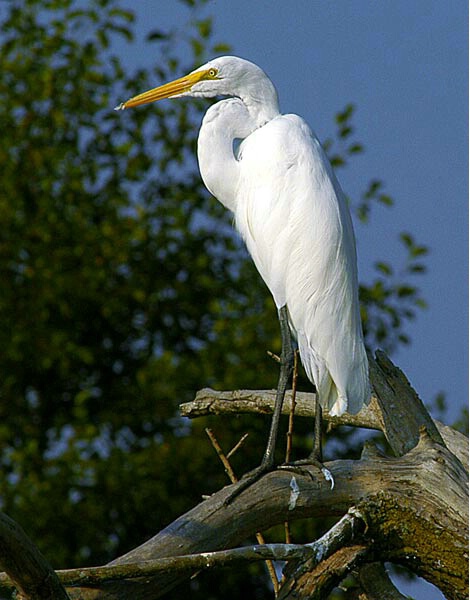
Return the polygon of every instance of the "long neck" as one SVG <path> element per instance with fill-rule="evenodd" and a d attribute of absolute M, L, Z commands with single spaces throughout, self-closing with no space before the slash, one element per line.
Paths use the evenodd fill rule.
<path fill-rule="evenodd" d="M 277 116 L 279 113 L 279 107 L 277 91 L 269 78 L 266 76 L 257 81 L 255 86 L 250 86 L 249 92 L 240 92 L 240 96 L 253 121 L 260 127 Z"/>
<path fill-rule="evenodd" d="M 234 151 L 234 143 L 240 139 L 244 139 L 260 126 L 250 113 L 244 102 L 238 98 L 231 98 L 219 102 L 210 107 L 204 117 L 198 139 L 198 156 L 199 166 L 202 178 L 208 190 L 227 208 L 234 211 L 239 177 L 239 162 Z"/>

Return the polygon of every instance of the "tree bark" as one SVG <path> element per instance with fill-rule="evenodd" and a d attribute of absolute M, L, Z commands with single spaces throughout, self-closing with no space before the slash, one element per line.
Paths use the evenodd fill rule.
<path fill-rule="evenodd" d="M 362 566 L 358 573 L 357 579 L 361 587 L 358 596 L 358 600 L 408 600 L 408 598 L 401 594 L 396 588 L 390 579 L 382 563 L 369 563 Z"/>
<path fill-rule="evenodd" d="M 84 600 L 148 600 L 162 597 L 182 580 L 205 568 L 211 568 L 231 556 L 230 560 L 247 560 L 246 550 L 216 556 L 206 554 L 238 545 L 256 532 L 290 520 L 334 516 L 343 517 L 322 539 L 317 541 L 315 556 L 292 553 L 279 598 L 326 598 L 330 590 L 351 570 L 357 573 L 362 590 L 357 597 L 361 600 L 374 600 L 385 589 L 383 598 L 401 598 L 379 565 L 386 561 L 401 564 L 437 586 L 451 600 L 462 600 L 468 598 L 468 526 L 468 475 L 463 465 L 468 455 L 468 444 L 464 436 L 432 420 L 402 373 L 382 354 L 371 363 L 371 380 L 374 392 L 368 407 L 355 416 L 332 417 L 326 413 L 326 420 L 336 424 L 348 424 L 383 430 L 396 457 L 385 456 L 367 442 L 360 460 L 341 460 L 325 463 L 337 482 L 333 490 L 316 467 L 306 467 L 305 475 L 283 469 L 268 474 L 237 496 L 227 506 L 224 502 L 234 488 L 227 486 L 179 518 L 150 540 L 106 566 L 108 579 L 104 581 L 98 574 L 77 586 L 66 586 L 70 598 Z M 192 414 L 232 410 L 253 410 L 253 403 L 259 412 L 270 413 L 272 396 L 270 392 L 230 392 L 218 393 L 205 391 L 189 409 Z M 309 394 L 298 396 L 297 412 L 311 417 L 314 405 Z M 139 567 L 145 570 L 145 577 L 135 572 Z M 329 551 L 318 552 L 318 542 Z M 375 575 L 376 585 L 370 583 L 371 573 Z M 356 524 L 348 529 L 348 518 Z"/>
<path fill-rule="evenodd" d="M 113 562 L 109 566 L 138 563 L 151 559 L 211 551 L 235 546 L 259 529 L 265 529 L 288 520 L 345 514 L 354 505 L 363 515 L 367 525 L 365 534 L 358 533 L 352 553 L 345 551 L 351 569 L 364 559 L 395 562 L 403 565 L 436 585 L 450 599 L 462 600 L 467 598 L 467 510 L 468 506 L 461 465 L 449 451 L 432 440 L 424 431 L 416 448 L 399 458 L 385 457 L 367 447 L 360 460 L 334 461 L 326 464 L 334 476 L 336 483 L 334 490 L 312 466 L 309 477 L 281 470 L 268 474 L 225 506 L 224 501 L 233 487 L 227 486 L 181 517 L 149 541 Z M 103 583 L 94 589 L 67 589 L 72 598 L 117 600 L 131 597 L 140 600 L 162 597 L 179 582 L 195 573 L 193 568 L 183 572 L 160 572 L 145 579 Z M 295 477 L 300 493 L 292 510 L 290 481 Z M 325 594 L 333 580 L 316 579 L 319 592 Z M 334 580 L 338 585 L 341 573 L 337 571 Z M 324 581 L 325 589 L 319 587 L 319 582 Z M 361 555 L 354 561 L 355 551 Z"/>
<path fill-rule="evenodd" d="M 339 417 L 330 415 L 327 409 L 323 410 L 322 418 L 332 427 L 344 425 L 376 430 L 384 433 L 395 455 L 399 456 L 416 445 L 419 438 L 419 427 L 424 425 L 434 440 L 449 446 L 468 472 L 469 466 L 468 439 L 457 431 L 431 418 L 423 404 L 403 373 L 389 360 L 383 352 L 378 351 L 376 359 L 369 357 L 371 383 L 373 390 L 368 404 L 356 415 L 345 414 Z M 276 390 L 254 390 L 216 391 L 206 388 L 197 393 L 194 401 L 180 405 L 181 415 L 191 418 L 210 415 L 253 413 L 271 415 L 273 410 Z M 315 393 L 297 392 L 296 399 L 295 416 L 314 419 L 315 415 Z M 287 391 L 283 409 L 284 416 L 289 414 L 292 401 L 292 391 Z"/>
<path fill-rule="evenodd" d="M 52 568 L 20 526 L 6 515 L 0 512 L 0 566 L 9 576 L 15 587 L 22 595 L 17 597 L 26 600 L 65 600 L 69 598 L 57 575 Z"/>

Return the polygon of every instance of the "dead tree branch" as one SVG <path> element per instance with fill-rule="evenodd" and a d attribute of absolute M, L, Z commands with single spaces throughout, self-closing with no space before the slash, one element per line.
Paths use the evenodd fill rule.
<path fill-rule="evenodd" d="M 326 463 L 336 482 L 334 490 L 313 466 L 309 470 L 309 476 L 283 470 L 270 473 L 242 492 L 226 507 L 224 501 L 232 492 L 233 486 L 227 486 L 179 518 L 150 540 L 106 566 L 112 579 L 66 586 L 71 599 L 84 600 L 152 600 L 163 596 L 181 581 L 210 564 L 219 564 L 225 560 L 246 560 L 245 549 L 233 552 L 224 550 L 238 545 L 255 532 L 291 520 L 329 516 L 342 517 L 354 506 L 365 523 L 364 527 L 355 526 L 337 547 L 332 547 L 318 562 L 313 556 L 291 557 L 286 580 L 280 594 L 284 598 L 321 598 L 325 598 L 332 585 L 337 585 L 349 571 L 359 571 L 359 581 L 369 563 L 395 562 L 404 566 L 433 583 L 451 600 L 467 600 L 468 562 L 468 501 L 467 474 L 462 464 L 465 454 L 465 437 L 433 422 L 401 372 L 383 356 L 379 355 L 371 367 L 371 378 L 375 396 L 366 409 L 354 417 L 326 418 L 335 423 L 371 427 L 384 432 L 396 457 L 383 456 L 374 446 L 366 443 L 361 460 L 342 460 Z M 205 400 L 192 410 L 214 411 L 214 405 L 239 412 L 240 392 L 230 392 L 233 401 L 215 399 Z M 157 570 L 137 573 L 138 577 L 117 580 L 115 568 L 131 571 L 136 565 Z M 312 414 L 310 397 L 299 393 L 296 414 Z M 364 593 L 360 600 L 372 600 L 376 592 L 361 581 Z M 262 393 L 261 412 L 270 413 L 269 393 Z M 257 560 L 266 558 L 273 546 L 255 553 Z M 385 589 L 388 582 L 383 572 L 380 576 Z M 254 392 L 255 402 L 259 405 L 260 392 Z M 346 522 L 344 516 L 335 528 Z M 389 581 L 388 591 L 394 593 Z"/>
<path fill-rule="evenodd" d="M 358 571 L 357 578 L 362 589 L 359 593 L 358 600 L 408 600 L 408 598 L 400 593 L 396 588 L 390 579 L 382 563 L 375 562 L 364 564 Z"/>
<path fill-rule="evenodd" d="M 460 464 L 448 450 L 434 442 L 423 432 L 418 446 L 402 457 L 390 458 L 368 450 L 359 461 L 334 461 L 327 464 L 337 482 L 334 489 L 312 468 L 312 478 L 281 471 L 270 473 L 239 496 L 227 508 L 224 501 L 232 486 L 225 488 L 181 517 L 149 541 L 111 564 L 123 566 L 160 558 L 212 551 L 237 545 L 258 529 L 264 529 L 289 519 L 323 516 L 327 514 L 345 514 L 351 506 L 357 506 L 367 523 L 367 540 L 340 555 L 342 563 L 356 568 L 366 556 L 373 542 L 373 560 L 397 562 L 406 566 L 435 584 L 451 599 L 467 598 L 466 581 L 467 562 L 464 558 L 467 548 L 467 504 L 465 491 L 462 487 Z M 67 587 L 70 598 L 120 600 L 131 597 L 136 600 L 161 597 L 180 581 L 194 573 L 196 567 L 183 564 L 178 568 L 132 580 L 111 581 L 99 584 L 84 584 L 79 588 Z M 292 507 L 291 477 L 295 477 L 300 493 Z M 332 557 L 332 565 L 337 564 Z"/>
<path fill-rule="evenodd" d="M 419 438 L 419 428 L 424 425 L 432 439 L 448 446 L 468 472 L 468 440 L 464 435 L 432 418 L 402 372 L 381 352 L 377 352 L 377 359 L 370 359 L 370 373 L 373 390 L 369 403 L 356 415 L 331 416 L 327 410 L 322 411 L 324 420 L 334 426 L 344 425 L 376 430 L 384 433 L 392 449 L 398 457 L 416 445 Z M 211 415 L 252 413 L 271 415 L 273 410 L 276 390 L 256 390 L 216 391 L 206 388 L 197 393 L 194 400 L 180 405 L 181 414 L 190 418 Z M 315 418 L 315 401 L 313 393 L 297 392 L 296 397 L 295 415 L 299 417 Z M 292 395 L 288 390 L 283 408 L 283 414 L 288 415 L 290 411 Z"/>
<path fill-rule="evenodd" d="M 268 474 L 239 496 L 228 506 L 224 506 L 224 500 L 231 490 L 229 485 L 178 519 L 149 541 L 109 565 L 124 565 L 152 559 L 212 551 L 237 545 L 256 531 L 289 520 L 335 514 L 344 516 L 351 506 L 356 506 L 367 523 L 367 542 L 356 544 L 352 554 L 346 551 L 348 568 L 356 567 L 373 545 L 373 560 L 398 562 L 437 585 L 450 599 L 467 599 L 467 562 L 464 557 L 467 550 L 467 497 L 462 480 L 461 465 L 447 449 L 435 443 L 423 432 L 417 447 L 400 458 L 385 457 L 368 449 L 359 461 L 335 461 L 326 464 L 337 481 L 334 489 L 312 468 L 310 477 L 279 471 Z M 140 600 L 161 597 L 180 581 L 194 573 L 194 567 L 183 571 L 170 571 L 132 581 L 109 582 L 91 590 L 67 588 L 71 598 L 118 600 L 131 597 Z M 296 478 L 300 492 L 292 508 L 290 482 L 292 477 Z"/>
<path fill-rule="evenodd" d="M 199 571 L 215 567 L 232 566 L 266 560 L 287 561 L 292 559 L 306 561 L 316 564 L 327 558 L 365 529 L 362 517 L 357 511 L 350 510 L 335 526 L 317 541 L 305 545 L 297 544 L 269 544 L 245 546 L 233 549 L 172 557 L 165 558 L 121 565 L 73 569 L 56 571 L 60 581 L 65 585 L 88 585 L 112 581 L 127 580 L 150 576 L 171 571 L 176 573 L 189 570 Z M 4 585 L 9 583 L 8 578 L 0 574 L 0 583 Z"/>
<path fill-rule="evenodd" d="M 0 512 L 0 566 L 8 575 L 15 587 L 20 593 L 22 598 L 26 600 L 67 600 L 69 597 L 56 574 L 52 568 L 20 526 L 6 515 Z"/>

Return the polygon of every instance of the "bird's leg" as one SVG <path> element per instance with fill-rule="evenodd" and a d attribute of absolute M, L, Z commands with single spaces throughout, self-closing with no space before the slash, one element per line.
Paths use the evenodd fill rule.
<path fill-rule="evenodd" d="M 226 498 L 224 503 L 228 504 L 245 489 L 254 483 L 264 474 L 274 468 L 274 456 L 282 407 L 289 379 L 292 373 L 294 361 L 294 354 L 288 322 L 288 317 L 287 306 L 285 305 L 279 309 L 279 318 L 281 334 L 281 340 L 280 371 L 272 420 L 266 448 L 260 466 L 244 475 L 240 481 L 237 488 Z"/>
<path fill-rule="evenodd" d="M 302 468 L 303 465 L 313 465 L 321 470 L 325 479 L 331 483 L 332 490 L 334 486 L 334 481 L 333 476 L 329 470 L 323 465 L 322 444 L 322 407 L 320 403 L 319 395 L 317 390 L 315 397 L 315 413 L 314 434 L 313 447 L 312 451 L 308 457 L 291 463 L 287 463 L 278 467 L 284 469 L 298 471 L 301 473 L 311 476 L 309 472 Z"/>
<path fill-rule="evenodd" d="M 314 434 L 313 449 L 311 455 L 310 455 L 312 459 L 321 464 L 323 459 L 322 446 L 322 407 L 319 400 L 319 395 L 317 391 L 315 399 L 315 413 Z"/>
<path fill-rule="evenodd" d="M 274 455 L 283 403 L 289 379 L 292 373 L 294 361 L 294 354 L 288 320 L 287 306 L 285 304 L 279 311 L 279 318 L 281 334 L 281 341 L 280 370 L 274 409 L 266 449 L 260 467 L 264 467 L 267 472 L 274 467 Z"/>

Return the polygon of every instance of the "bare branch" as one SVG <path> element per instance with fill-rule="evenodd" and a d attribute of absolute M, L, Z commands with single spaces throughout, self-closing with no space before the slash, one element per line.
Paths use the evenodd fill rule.
<path fill-rule="evenodd" d="M 180 405 L 181 414 L 190 418 L 202 416 L 241 413 L 260 414 L 271 415 L 274 406 L 275 390 L 252 390 L 218 391 L 206 388 L 196 394 L 195 400 Z M 377 399 L 373 394 L 368 406 L 363 408 L 357 415 L 351 415 L 345 414 L 340 417 L 331 417 L 325 409 L 323 414 L 324 420 L 333 425 L 347 425 L 382 431 L 384 427 L 379 418 L 380 410 Z M 438 421 L 433 421 L 449 449 L 453 452 L 468 471 L 468 438 L 452 428 Z M 315 416 L 314 393 L 297 392 L 295 412 L 296 416 L 311 418 Z M 283 414 L 288 415 L 290 410 L 291 398 L 291 392 L 287 391 Z"/>
<path fill-rule="evenodd" d="M 367 538 L 374 541 L 373 560 L 399 562 L 440 587 L 449 599 L 467 599 L 467 562 L 464 556 L 468 546 L 466 522 L 468 505 L 460 464 L 448 450 L 436 444 L 423 432 L 418 446 L 403 457 L 390 459 L 368 449 L 360 461 L 337 461 L 326 464 L 338 482 L 333 491 L 313 467 L 310 477 L 294 475 L 300 492 L 292 507 L 290 481 L 293 475 L 284 471 L 270 473 L 238 496 L 227 508 L 223 500 L 231 491 L 231 486 L 222 490 L 181 517 L 152 539 L 109 565 L 123 567 L 149 560 L 176 557 L 174 565 L 180 565 L 176 571 L 163 570 L 160 574 L 99 584 L 88 583 L 80 588 L 67 588 L 71 598 L 118 600 L 144 600 L 161 597 L 179 582 L 201 568 L 193 563 L 179 563 L 177 557 L 196 552 L 210 552 L 235 545 L 258 529 L 264 529 L 289 519 L 323 516 L 327 514 L 345 514 L 351 506 L 356 505 L 367 522 Z M 313 571 L 325 590 L 333 580 L 339 582 L 341 574 L 369 559 L 370 543 L 360 543 L 336 552 Z"/>
<path fill-rule="evenodd" d="M 408 600 L 408 597 L 402 595 L 392 582 L 383 564 L 375 562 L 362 565 L 359 570 L 357 577 L 363 591 L 359 596 L 359 600 Z"/>
<path fill-rule="evenodd" d="M 108 565 L 123 565 L 147 560 L 216 550 L 235 546 L 257 530 L 263 530 L 285 521 L 329 515 L 344 515 L 351 506 L 357 506 L 368 524 L 367 537 L 374 540 L 374 560 L 398 562 L 435 584 L 451 599 L 467 599 L 467 563 L 465 556 L 468 546 L 467 528 L 468 512 L 467 491 L 461 465 L 447 449 L 435 443 L 423 432 L 417 447 L 402 457 L 396 458 L 384 457 L 376 452 L 367 451 L 360 461 L 343 460 L 326 463 L 337 483 L 333 490 L 315 468 L 310 469 L 311 477 L 280 471 L 269 473 L 225 506 L 223 502 L 232 489 L 229 485 L 178 519 L 149 541 Z M 162 596 L 183 579 L 194 573 L 194 569 L 183 572 L 166 572 L 137 580 L 102 584 L 86 597 L 90 599 L 123 600 L 130 597 L 136 600 L 154 599 Z M 369 548 L 360 544 L 360 548 L 345 551 L 342 557 L 350 569 L 367 559 Z M 300 492 L 292 507 L 290 481 L 294 476 Z M 330 567 L 340 569 L 339 558 L 334 553 Z M 79 597 L 79 593 L 69 588 L 71 598 Z"/>
<path fill-rule="evenodd" d="M 422 402 L 402 371 L 392 363 L 385 353 L 377 351 L 375 360 L 369 355 L 370 377 L 372 386 L 375 391 L 380 410 L 383 426 L 382 430 L 395 454 L 399 456 L 412 449 L 418 443 L 421 427 L 425 427 L 430 437 L 438 444 L 445 445 L 443 440 L 434 422 Z"/>
<path fill-rule="evenodd" d="M 349 542 L 364 530 L 364 522 L 361 515 L 356 511 L 350 510 L 335 526 L 317 541 L 305 545 L 295 544 L 282 544 L 254 545 L 227 550 L 164 558 L 121 565 L 73 569 L 57 571 L 60 581 L 65 585 L 71 586 L 97 584 L 109 581 L 129 580 L 156 575 L 163 572 L 184 572 L 188 570 L 198 571 L 215 567 L 232 566 L 264 560 L 287 561 L 294 560 L 316 565 L 339 549 L 344 544 Z M 10 583 L 10 579 L 1 573 L 0 582 L 4 586 Z"/>
<path fill-rule="evenodd" d="M 251 390 L 217 391 L 208 388 L 198 391 L 194 400 L 180 405 L 181 415 L 191 418 L 210 415 L 253 413 L 271 415 L 277 390 Z M 324 420 L 333 425 L 347 425 L 378 430 L 382 430 L 382 425 L 380 419 L 380 411 L 376 398 L 371 397 L 371 402 L 356 415 L 345 414 L 340 417 L 332 417 L 325 408 L 323 415 Z M 315 414 L 315 408 L 314 393 L 296 392 L 295 416 L 313 418 Z M 288 415 L 291 409 L 292 397 L 292 390 L 287 390 L 282 414 Z"/>
<path fill-rule="evenodd" d="M 338 549 L 337 552 L 320 563 L 312 570 L 303 571 L 296 573 L 294 577 L 288 579 L 285 585 L 280 589 L 279 600 L 324 600 L 338 583 L 356 566 L 360 564 L 366 560 L 369 553 L 369 548 L 365 545 L 358 544 Z"/>
<path fill-rule="evenodd" d="M 58 570 L 57 574 L 63 584 L 69 586 L 101 584 L 112 581 L 132 580 L 170 572 L 177 573 L 189 571 L 200 571 L 214 567 L 233 566 L 239 564 L 270 560 L 284 561 L 294 559 L 305 559 L 314 554 L 315 549 L 308 545 L 268 544 L 270 545 L 253 545 L 227 550 L 164 558 L 120 565 Z M 0 582 L 2 586 L 9 586 L 11 581 L 5 574 L 0 574 Z"/>
<path fill-rule="evenodd" d="M 236 483 L 238 479 L 234 472 L 229 460 L 229 455 L 226 456 L 211 429 L 207 428 L 205 430 L 218 456 L 222 463 L 229 478 L 232 483 Z M 274 590 L 275 596 L 277 596 L 279 589 L 279 583 L 274 565 L 271 560 L 266 560 L 266 565 Z M 258 530 L 255 534 L 257 540 L 259 544 L 265 544 L 265 540 L 263 535 Z M 242 440 L 246 439 L 246 433 L 237 444 L 232 449 L 229 454 L 233 454 L 240 446 L 243 442 Z"/>
<path fill-rule="evenodd" d="M 389 360 L 384 353 L 377 352 L 377 360 L 369 357 L 371 384 L 376 393 L 371 395 L 370 402 L 356 415 L 345 414 L 339 417 L 332 417 L 325 408 L 322 417 L 333 426 L 345 425 L 378 430 L 384 433 L 396 455 L 402 455 L 418 443 L 420 426 L 425 426 L 430 436 L 438 443 L 447 445 L 468 472 L 469 467 L 468 439 L 462 434 L 432 418 L 400 369 Z M 214 414 L 243 413 L 272 414 L 276 390 L 258 390 L 216 391 L 206 388 L 197 393 L 194 401 L 180 405 L 181 415 L 192 418 Z M 296 392 L 295 416 L 312 418 L 315 416 L 315 397 L 314 393 Z M 292 398 L 292 391 L 287 391 L 282 413 L 287 415 L 291 412 Z"/>
<path fill-rule="evenodd" d="M 368 553 L 368 544 L 355 545 L 353 551 L 349 548 L 349 559 L 342 562 L 339 573 L 337 568 L 332 568 L 332 564 L 339 561 L 330 559 L 340 551 L 344 560 L 344 548 L 349 546 L 352 540 L 362 535 L 365 523 L 361 514 L 355 508 L 351 510 L 329 531 L 316 542 L 308 545 L 316 549 L 314 556 L 303 557 L 294 563 L 289 563 L 284 570 L 285 579 L 278 596 L 279 600 L 285 600 L 289 598 L 302 599 L 316 598 L 321 599 L 325 598 L 332 589 L 344 576 L 360 558 L 363 559 Z M 324 565 L 329 564 L 329 575 L 325 577 Z"/>
<path fill-rule="evenodd" d="M 24 599 L 39 600 L 67 600 L 69 597 L 52 568 L 20 526 L 6 515 L 0 512 L 0 566 L 10 577 L 14 585 L 20 592 Z"/>
<path fill-rule="evenodd" d="M 337 546 L 320 541 L 329 549 L 318 562 L 315 556 L 302 555 L 301 564 L 289 569 L 281 597 L 314 598 L 321 598 L 352 569 L 367 573 L 365 563 L 389 561 L 401 564 L 438 586 L 450 600 L 467 600 L 468 498 L 467 475 L 460 461 L 465 455 L 466 438 L 451 429 L 437 424 L 445 444 L 401 372 L 384 357 L 378 356 L 371 369 L 372 383 L 379 399 L 372 397 L 369 406 L 355 416 L 326 417 L 332 424 L 346 424 L 378 429 L 385 432 L 398 458 L 385 457 L 373 446 L 366 444 L 360 461 L 343 460 L 326 463 L 337 483 L 333 490 L 313 466 L 304 476 L 284 470 L 270 473 L 242 492 L 226 507 L 225 500 L 232 492 L 233 486 L 227 486 L 178 519 L 149 541 L 104 567 L 113 579 L 67 588 L 71 599 L 84 600 L 149 600 L 161 597 L 182 580 L 207 567 L 227 561 L 252 560 L 247 550 L 227 551 L 221 549 L 235 546 L 257 531 L 291 520 L 346 514 L 351 506 L 356 506 L 367 524 L 356 539 L 346 535 Z M 271 412 L 274 392 L 227 392 L 223 393 L 207 392 L 205 398 L 192 404 L 191 412 L 211 412 Z M 296 414 L 312 416 L 314 407 L 311 394 L 297 394 Z M 363 600 L 374 598 L 374 590 L 363 583 Z M 294 547 L 282 545 L 283 550 L 270 545 L 267 552 L 294 552 Z M 266 559 L 265 549 L 255 552 L 256 560 Z M 147 573 L 143 570 L 130 574 L 134 568 L 158 569 Z"/>

